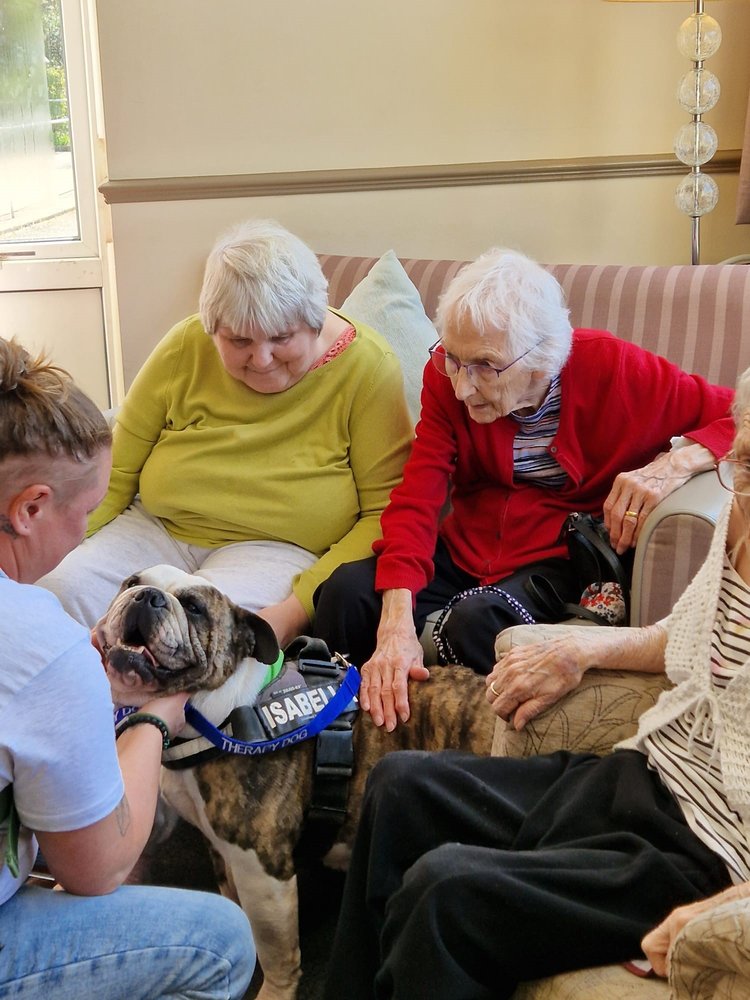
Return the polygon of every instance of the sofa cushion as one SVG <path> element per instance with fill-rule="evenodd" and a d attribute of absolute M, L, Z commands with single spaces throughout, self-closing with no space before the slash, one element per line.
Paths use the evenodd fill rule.
<path fill-rule="evenodd" d="M 428 349 L 438 337 L 435 328 L 425 313 L 419 293 L 393 251 L 389 249 L 373 266 L 369 272 L 350 293 L 340 307 L 342 313 L 352 319 L 361 321 L 372 327 L 388 340 L 401 362 L 406 396 L 412 418 L 415 423 L 419 416 L 423 368 L 428 359 Z"/>
<path fill-rule="evenodd" d="M 492 754 L 519 757 L 552 752 L 562 749 L 578 752 L 609 753 L 615 743 L 635 734 L 641 713 L 654 705 L 663 689 L 671 685 L 665 675 L 592 669 L 586 673 L 578 687 L 529 723 L 519 733 L 500 719 L 496 726 Z M 495 651 L 497 658 L 514 645 L 534 641 L 551 641 L 570 630 L 597 629 L 602 626 L 558 625 L 521 625 L 506 630 L 498 636 Z"/>
<path fill-rule="evenodd" d="M 453 259 L 398 258 L 407 275 L 418 291 L 426 313 L 431 320 L 435 317 L 439 300 L 445 288 L 467 262 Z M 379 259 L 374 257 L 360 257 L 332 254 L 319 254 L 319 259 L 328 282 L 329 300 L 337 308 Z"/>

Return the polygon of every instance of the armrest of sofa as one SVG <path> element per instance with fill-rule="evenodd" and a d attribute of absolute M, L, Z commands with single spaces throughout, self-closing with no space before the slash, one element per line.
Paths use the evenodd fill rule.
<path fill-rule="evenodd" d="M 741 899 L 722 904 L 691 920 L 677 937 L 673 947 L 669 977 L 673 1000 L 745 1000 L 750 994 L 750 899 Z"/>
<path fill-rule="evenodd" d="M 729 495 L 721 486 L 715 473 L 711 471 L 697 475 L 657 505 L 645 521 L 637 544 L 633 569 L 631 597 L 631 626 L 643 626 L 652 624 L 667 616 L 707 555 L 717 518 Z"/>
<path fill-rule="evenodd" d="M 641 713 L 653 706 L 661 693 L 670 683 L 664 674 L 638 673 L 627 671 L 591 670 L 584 675 L 580 685 L 545 712 L 538 716 L 519 732 L 499 718 L 496 724 L 492 750 L 493 755 L 521 757 L 564 749 L 576 752 L 610 753 L 614 744 L 635 734 Z M 498 657 L 517 644 L 552 640 L 574 629 L 605 627 L 561 624 L 557 625 L 519 625 L 506 630 L 498 636 L 495 651 Z"/>

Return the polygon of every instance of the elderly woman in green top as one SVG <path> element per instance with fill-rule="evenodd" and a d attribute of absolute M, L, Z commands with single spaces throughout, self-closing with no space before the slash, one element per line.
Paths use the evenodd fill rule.
<path fill-rule="evenodd" d="M 56 593 L 69 613 L 91 627 L 128 575 L 155 563 L 169 563 L 209 581 L 239 604 L 266 617 L 282 645 L 309 628 L 315 590 L 339 564 L 369 556 L 390 491 L 398 483 L 412 435 L 398 359 L 380 334 L 328 307 L 326 281 L 314 252 L 276 222 L 251 220 L 220 238 L 208 256 L 198 313 L 177 324 L 154 349 L 126 395 L 114 429 L 113 468 L 106 497 L 90 516 L 88 538 L 39 583 Z"/>

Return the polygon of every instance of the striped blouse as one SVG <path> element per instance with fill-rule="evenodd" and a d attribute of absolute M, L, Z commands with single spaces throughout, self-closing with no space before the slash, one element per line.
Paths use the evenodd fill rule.
<path fill-rule="evenodd" d="M 549 448 L 559 428 L 561 391 L 559 374 L 551 382 L 544 400 L 539 408 L 531 415 L 511 414 L 518 426 L 513 445 L 514 455 L 514 478 L 518 481 L 528 481 L 538 485 L 553 488 L 560 488 L 566 480 L 566 474 L 554 457 L 549 452 Z"/>
<path fill-rule="evenodd" d="M 691 710 L 645 738 L 640 748 L 648 754 L 649 765 L 657 770 L 662 780 L 679 802 L 687 822 L 695 834 L 725 861 L 734 884 L 750 880 L 750 846 L 745 838 L 741 818 L 729 805 L 724 790 L 717 743 L 718 735 L 709 720 Z M 724 690 L 739 668 L 750 659 L 750 587 L 739 577 L 725 554 L 722 582 L 711 644 L 712 685 L 718 690 Z"/>

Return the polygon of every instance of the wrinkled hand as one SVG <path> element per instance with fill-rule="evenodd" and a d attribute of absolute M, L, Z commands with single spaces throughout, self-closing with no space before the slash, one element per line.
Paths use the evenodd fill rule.
<path fill-rule="evenodd" d="M 679 907 L 672 911 L 669 916 L 643 938 L 641 945 L 644 954 L 649 961 L 655 973 L 659 976 L 666 978 L 669 972 L 670 953 L 675 938 L 692 916 L 697 915 L 698 911 L 689 915 L 686 913 L 701 904 L 690 904 L 689 906 Z"/>
<path fill-rule="evenodd" d="M 488 700 L 494 713 L 520 731 L 530 721 L 578 686 L 588 665 L 584 657 L 586 635 L 580 637 L 567 636 L 532 644 L 515 646 L 498 661 L 486 679 Z M 589 629 L 581 628 L 583 634 Z"/>
<path fill-rule="evenodd" d="M 666 918 L 643 938 L 641 945 L 643 951 L 657 975 L 665 977 L 669 974 L 672 948 L 676 938 L 686 925 L 697 916 L 718 906 L 736 899 L 747 898 L 750 893 L 750 883 L 741 883 L 708 898 L 686 905 L 675 908 Z"/>
<path fill-rule="evenodd" d="M 698 472 L 711 468 L 713 464 L 713 455 L 701 445 L 694 444 L 658 455 L 653 461 L 641 469 L 620 473 L 615 479 L 609 495 L 603 506 L 604 523 L 609 533 L 611 543 L 619 555 L 636 545 L 642 527 L 648 515 L 658 503 L 685 483 Z"/>
<path fill-rule="evenodd" d="M 676 908 L 655 928 L 644 937 L 641 944 L 642 949 L 656 974 L 666 978 L 669 973 L 672 947 L 677 936 L 689 921 L 703 912 L 714 907 L 717 903 L 712 897 L 695 903 Z"/>
<path fill-rule="evenodd" d="M 404 723 L 409 720 L 408 680 L 423 681 L 429 679 L 429 671 L 423 664 L 423 650 L 412 628 L 410 636 L 403 632 L 390 634 L 380 638 L 374 654 L 361 668 L 361 683 L 359 691 L 359 701 L 362 709 L 369 712 L 376 727 L 384 726 L 391 733 L 399 720 Z"/>

